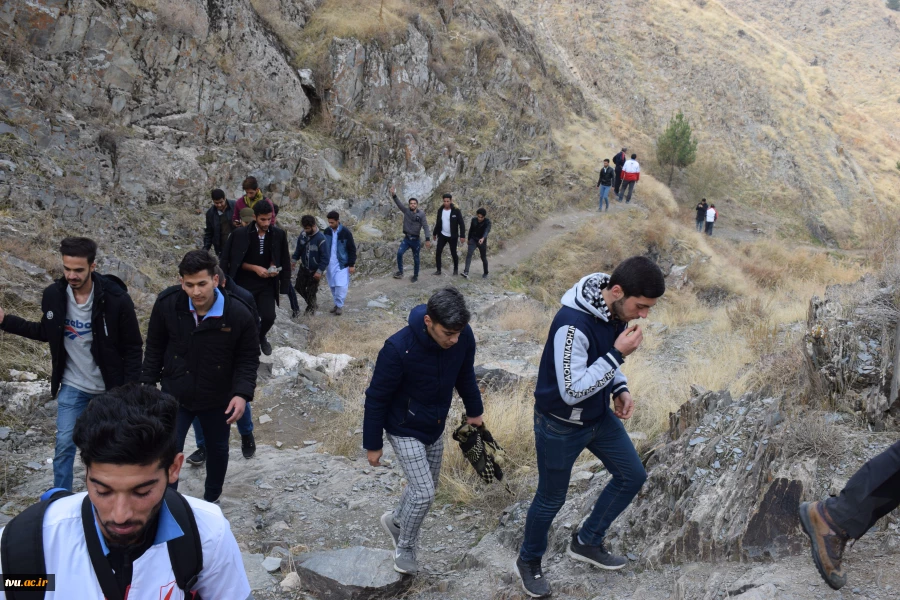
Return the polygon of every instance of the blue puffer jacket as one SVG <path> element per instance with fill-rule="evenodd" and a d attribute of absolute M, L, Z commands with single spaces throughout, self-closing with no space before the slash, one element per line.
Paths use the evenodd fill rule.
<path fill-rule="evenodd" d="M 407 326 L 389 338 L 379 353 L 370 385 L 366 392 L 363 432 L 363 446 L 368 450 L 377 450 L 383 447 L 382 431 L 386 431 L 394 436 L 413 437 L 427 445 L 433 444 L 442 435 L 452 400 L 453 388 L 457 390 L 463 401 L 468 417 L 482 416 L 483 410 L 481 395 L 475 379 L 474 364 L 476 345 L 474 335 L 470 327 L 466 326 L 455 345 L 445 351 L 428 335 L 424 321 L 427 306 L 419 305 L 410 312 Z"/>
<path fill-rule="evenodd" d="M 356 262 L 356 247 L 352 233 L 344 226 L 340 224 L 337 234 L 338 245 L 337 250 L 337 257 L 340 268 L 354 267 Z M 331 245 L 334 239 L 334 231 L 329 227 L 325 227 L 324 233 L 326 242 L 324 258 L 326 267 L 330 260 L 331 254 Z"/>

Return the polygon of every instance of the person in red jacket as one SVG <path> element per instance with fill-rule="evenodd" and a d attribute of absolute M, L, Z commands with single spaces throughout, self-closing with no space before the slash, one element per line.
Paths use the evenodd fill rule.
<path fill-rule="evenodd" d="M 622 169 L 622 185 L 617 196 L 617 200 L 621 202 L 627 189 L 627 194 L 626 203 L 630 203 L 635 183 L 639 180 L 640 174 L 640 166 L 636 158 L 636 154 L 633 153 L 630 159 L 625 162 Z"/>

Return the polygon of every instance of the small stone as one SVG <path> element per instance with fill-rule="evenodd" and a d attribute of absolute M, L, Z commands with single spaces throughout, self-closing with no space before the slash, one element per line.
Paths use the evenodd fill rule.
<path fill-rule="evenodd" d="M 272 421 L 272 419 L 269 415 L 265 414 L 264 414 L 259 417 L 259 422 L 260 424 L 264 424 L 268 423 Z"/>
<path fill-rule="evenodd" d="M 297 589 L 301 586 L 301 581 L 299 575 L 295 572 L 291 571 L 284 579 L 280 584 L 280 587 L 284 590 L 292 590 Z"/>
<path fill-rule="evenodd" d="M 28 461 L 25 466 L 29 469 L 37 471 L 37 470 L 41 470 L 43 467 L 41 464 L 33 461 Z"/>
<path fill-rule="evenodd" d="M 304 440 L 303 443 L 304 446 L 309 446 L 314 445 L 318 442 L 315 440 Z"/>
<path fill-rule="evenodd" d="M 269 490 L 273 489 L 273 486 L 269 485 L 271 484 L 264 483 L 260 483 L 258 487 L 260 488 L 258 489 Z"/>
<path fill-rule="evenodd" d="M 698 438 L 694 438 L 689 441 L 689 445 L 692 447 L 704 442 L 708 441 L 708 438 L 702 437 L 696 437 Z"/>
<path fill-rule="evenodd" d="M 637 561 L 638 559 L 637 555 L 636 555 L 633 553 L 627 553 L 627 558 L 632 561 Z"/>
<path fill-rule="evenodd" d="M 8 439 L 10 433 L 10 429 L 7 427 L 0 427 L 0 440 L 4 440 Z"/>
<path fill-rule="evenodd" d="M 267 572 L 272 573 L 280 570 L 282 563 L 283 559 L 279 557 L 269 556 L 262 561 L 262 566 Z"/>
<path fill-rule="evenodd" d="M 275 444 L 276 448 L 282 448 L 284 444 L 280 441 L 276 441 Z"/>
<path fill-rule="evenodd" d="M 447 525 L 446 528 L 448 532 L 452 532 L 454 529 L 452 525 Z"/>
<path fill-rule="evenodd" d="M 717 460 L 716 460 L 713 465 L 713 468 L 718 469 L 721 467 L 720 462 Z"/>

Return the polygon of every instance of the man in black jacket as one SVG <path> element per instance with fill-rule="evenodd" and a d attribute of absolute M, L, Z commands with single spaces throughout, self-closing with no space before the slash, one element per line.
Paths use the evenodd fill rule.
<path fill-rule="evenodd" d="M 225 242 L 233 230 L 232 215 L 234 211 L 234 201 L 226 199 L 225 194 L 221 189 L 216 189 L 211 192 L 213 204 L 206 212 L 206 222 L 203 249 L 208 251 L 212 247 L 216 255 L 220 255 Z"/>
<path fill-rule="evenodd" d="M 709 207 L 705 198 L 695 207 L 696 215 L 696 228 L 698 232 L 704 232 L 704 225 L 706 221 L 707 211 Z"/>
<path fill-rule="evenodd" d="M 627 148 L 623 147 L 620 153 L 616 154 L 613 159 L 615 178 L 615 185 L 614 189 L 616 194 L 618 194 L 621 186 L 623 166 L 627 159 L 627 155 L 626 154 Z"/>
<path fill-rule="evenodd" d="M 51 393 L 58 401 L 56 448 L 54 462 L 54 487 L 72 490 L 75 449 L 72 437 L 75 421 L 93 397 L 125 383 L 137 381 L 140 373 L 143 343 L 133 303 L 124 284 L 117 277 L 95 274 L 97 243 L 87 238 L 70 237 L 63 240 L 60 247 L 65 276 L 44 290 L 42 301 L 42 318 L 40 322 L 30 322 L 13 315 L 6 315 L 0 308 L 0 329 L 9 333 L 49 343 L 52 364 Z"/>
<path fill-rule="evenodd" d="M 153 385 L 161 381 L 161 390 L 177 398 L 180 405 L 177 420 L 178 452 L 182 452 L 187 432 L 194 418 L 198 417 L 204 434 L 207 453 L 207 472 L 204 499 L 214 503 L 221 494 L 228 463 L 228 442 L 231 424 L 241 418 L 248 402 L 253 399 L 259 362 L 258 334 L 257 325 L 250 308 L 237 297 L 218 289 L 217 260 L 204 250 L 195 250 L 187 253 L 179 265 L 181 285 L 168 288 L 158 296 L 151 314 L 144 362 L 140 378 L 141 383 Z"/>
<path fill-rule="evenodd" d="M 301 225 L 304 231 L 298 237 L 295 250 L 291 257 L 293 261 L 299 261 L 299 265 L 295 287 L 296 290 L 307 303 L 306 315 L 314 315 L 318 307 L 317 296 L 319 283 L 328 266 L 328 261 L 325 255 L 326 239 L 324 235 L 318 228 L 315 218 L 311 215 L 304 215 L 301 219 Z"/>
<path fill-rule="evenodd" d="M 463 273 L 463 277 L 468 278 L 471 261 L 475 249 L 478 248 L 483 266 L 483 278 L 488 278 L 488 262 L 486 256 L 486 249 L 487 239 L 491 229 L 491 220 L 486 218 L 486 209 L 480 207 L 476 212 L 476 217 L 471 220 L 468 236 L 468 249 Z"/>
<path fill-rule="evenodd" d="M 434 275 L 438 276 L 442 274 L 442 253 L 445 245 L 449 245 L 454 267 L 453 274 L 458 275 L 458 263 L 457 242 L 465 243 L 465 227 L 460 209 L 452 203 L 452 197 L 451 193 L 444 193 L 442 199 L 442 204 L 437 213 L 433 232 L 433 236 L 437 239 L 436 258 L 436 271 Z"/>
<path fill-rule="evenodd" d="M 290 285 L 291 264 L 286 232 L 272 224 L 274 210 L 269 202 L 257 202 L 253 208 L 255 220 L 248 225 L 235 230 L 226 242 L 221 256 L 222 268 L 230 279 L 253 294 L 260 318 L 259 336 L 261 352 L 269 356 L 273 349 L 265 337 L 276 320 L 276 306 L 279 302 L 279 295 L 282 290 L 286 292 Z"/>
<path fill-rule="evenodd" d="M 599 203 L 599 209 L 600 211 L 604 210 L 604 201 L 606 210 L 607 212 L 609 208 L 609 203 L 608 198 L 611 187 L 615 178 L 615 172 L 610 166 L 609 159 L 603 159 L 603 167 L 600 172 L 597 186 L 600 190 Z"/>

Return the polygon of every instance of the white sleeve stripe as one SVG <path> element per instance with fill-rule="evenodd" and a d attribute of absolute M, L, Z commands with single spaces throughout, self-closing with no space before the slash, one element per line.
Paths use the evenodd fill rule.
<path fill-rule="evenodd" d="M 560 396 L 563 401 L 570 406 L 576 405 L 605 388 L 616 376 L 617 370 L 605 359 L 596 361 L 591 365 L 587 365 L 589 343 L 588 338 L 573 325 L 561 327 L 554 336 L 555 365 Z"/>
<path fill-rule="evenodd" d="M 605 357 L 609 363 L 610 362 L 614 368 L 618 369 L 621 365 L 619 363 L 612 354 L 613 353 L 609 352 L 605 355 Z"/>

